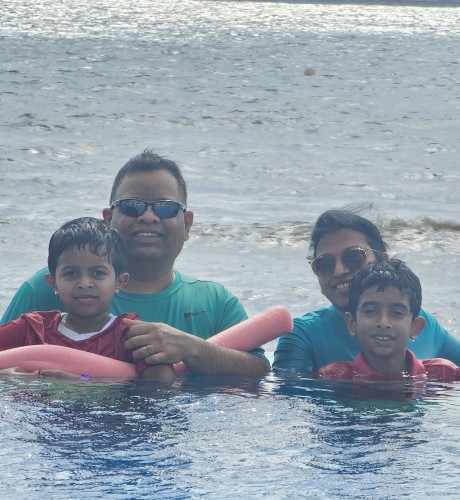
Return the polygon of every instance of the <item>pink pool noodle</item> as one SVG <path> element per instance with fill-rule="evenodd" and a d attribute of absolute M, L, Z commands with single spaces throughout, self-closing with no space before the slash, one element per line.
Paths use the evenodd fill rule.
<path fill-rule="evenodd" d="M 208 342 L 223 347 L 231 348 L 240 351 L 250 351 L 292 330 L 293 324 L 291 315 L 285 307 L 281 306 L 275 306 L 268 310 L 252 317 L 225 330 L 207 339 Z M 186 366 L 183 362 L 173 365 L 177 374 L 186 371 Z"/>
<path fill-rule="evenodd" d="M 0 369 L 18 367 L 29 372 L 49 370 L 62 370 L 93 378 L 133 378 L 137 376 L 135 366 L 130 363 L 76 349 L 62 346 L 45 344 L 39 345 L 26 346 L 0 351 Z M 216 345 L 242 351 L 250 351 L 270 341 L 291 330 L 293 325 L 291 316 L 288 310 L 281 306 L 276 306 L 213 336 L 207 340 Z M 177 362 L 174 366 L 176 373 L 186 372 L 186 364 Z"/>
<path fill-rule="evenodd" d="M 109 377 L 124 378 L 133 378 L 137 377 L 135 366 L 133 364 L 88 352 L 72 348 L 57 345 L 41 344 L 14 348 L 0 352 L 0 369 L 18 367 L 29 372 L 49 370 L 62 370 L 80 375 L 84 377 L 99 378 Z"/>

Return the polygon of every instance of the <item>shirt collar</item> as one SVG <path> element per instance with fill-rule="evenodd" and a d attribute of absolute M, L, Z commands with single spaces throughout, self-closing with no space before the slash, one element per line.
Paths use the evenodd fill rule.
<path fill-rule="evenodd" d="M 365 358 L 362 352 L 360 352 L 351 363 L 352 368 L 353 372 L 361 376 L 373 376 L 384 379 L 382 378 L 388 377 L 388 375 L 378 371 L 374 370 Z M 416 376 L 425 375 L 426 371 L 421 361 L 417 359 L 412 351 L 406 349 L 406 358 L 410 367 L 409 374 L 410 377 Z"/>

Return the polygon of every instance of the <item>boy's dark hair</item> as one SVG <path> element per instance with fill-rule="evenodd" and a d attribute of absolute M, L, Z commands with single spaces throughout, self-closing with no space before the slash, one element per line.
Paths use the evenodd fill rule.
<path fill-rule="evenodd" d="M 380 255 L 374 256 L 377 258 L 387 251 L 387 246 L 382 237 L 380 231 L 374 223 L 356 213 L 350 208 L 345 208 L 341 209 L 332 209 L 325 212 L 319 216 L 312 231 L 310 241 L 310 254 L 312 258 L 316 257 L 317 248 L 320 240 L 326 235 L 341 229 L 350 230 L 362 233 L 365 237 L 370 249 L 377 251 Z"/>
<path fill-rule="evenodd" d="M 178 165 L 173 161 L 160 156 L 154 153 L 150 149 L 146 149 L 141 153 L 131 158 L 118 172 L 114 180 L 112 187 L 110 199 L 110 203 L 115 202 L 116 191 L 125 177 L 131 176 L 139 172 L 148 172 L 160 170 L 165 170 L 172 174 L 176 180 L 181 194 L 183 198 L 182 202 L 187 203 L 187 187 L 181 171 Z"/>
<path fill-rule="evenodd" d="M 48 267 L 51 274 L 55 276 L 59 258 L 63 252 L 74 248 L 81 249 L 85 246 L 88 245 L 91 252 L 99 256 L 107 256 L 110 263 L 113 267 L 117 277 L 124 271 L 124 261 L 125 253 L 123 241 L 119 234 L 104 221 L 90 217 L 83 217 L 72 220 L 62 225 L 52 236 L 49 243 L 48 260 Z"/>
<path fill-rule="evenodd" d="M 421 307 L 422 297 L 422 292 L 420 280 L 418 278 L 404 262 L 395 258 L 386 260 L 373 262 L 358 272 L 352 280 L 350 284 L 349 293 L 349 303 L 348 310 L 356 317 L 359 300 L 365 290 L 376 286 L 378 291 L 383 291 L 391 287 L 395 287 L 400 291 L 402 295 L 407 295 L 409 299 L 410 309 L 414 320 L 419 315 Z"/>

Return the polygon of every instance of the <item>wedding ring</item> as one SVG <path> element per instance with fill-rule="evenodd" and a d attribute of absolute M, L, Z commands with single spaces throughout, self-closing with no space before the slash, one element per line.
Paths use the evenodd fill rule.
<path fill-rule="evenodd" d="M 148 356 L 152 356 L 154 354 L 153 347 L 151 345 L 147 345 L 144 347 L 146 347 L 148 354 Z"/>

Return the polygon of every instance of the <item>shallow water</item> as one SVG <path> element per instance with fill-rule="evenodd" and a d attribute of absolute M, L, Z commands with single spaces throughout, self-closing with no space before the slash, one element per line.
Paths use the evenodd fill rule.
<path fill-rule="evenodd" d="M 99 1 L 2 0 L 0 32 L 0 253 L 3 264 L 0 280 L 0 314 L 19 284 L 45 264 L 49 236 L 63 222 L 82 215 L 98 216 L 107 203 L 113 175 L 130 157 L 148 147 L 181 163 L 189 186 L 189 206 L 195 213 L 195 227 L 177 266 L 183 272 L 223 282 L 240 298 L 251 316 L 276 304 L 285 304 L 295 316 L 325 304 L 306 261 L 311 226 L 322 210 L 350 203 L 373 202 L 376 208 L 369 215 L 381 224 L 392 251 L 408 261 L 422 279 L 425 309 L 435 313 L 444 325 L 458 335 L 460 244 L 458 142 L 460 114 L 458 53 L 460 17 L 459 2 L 240 2 L 152 0 Z M 419 498 L 457 495 L 460 394 L 456 385 L 431 386 L 416 397 L 359 399 L 348 387 L 297 379 L 285 382 L 271 375 L 261 380 L 193 379 L 166 390 L 145 383 L 107 384 L 88 382 L 68 384 L 42 380 L 0 379 L 1 482 L 4 498 L 262 498 Z M 313 76 L 304 75 L 306 66 L 316 69 Z"/>

